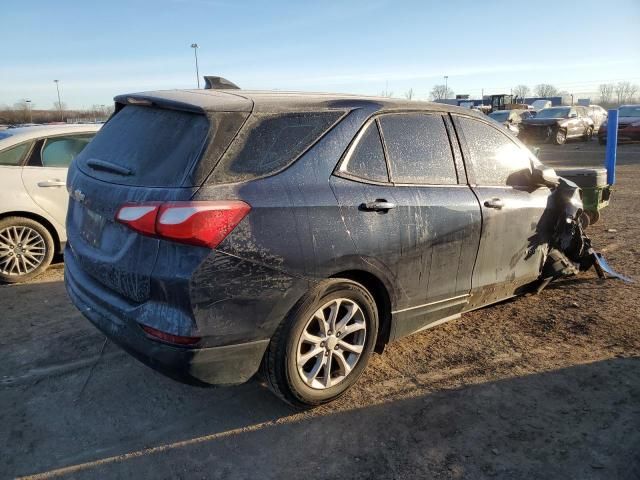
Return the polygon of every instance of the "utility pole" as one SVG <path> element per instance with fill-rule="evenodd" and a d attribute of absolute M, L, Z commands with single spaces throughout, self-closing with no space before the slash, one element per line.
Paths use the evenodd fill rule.
<path fill-rule="evenodd" d="M 199 47 L 197 43 L 192 43 L 190 47 L 194 49 L 195 62 L 196 72 L 197 84 L 197 88 L 200 89 L 199 76 L 198 59 L 197 54 L 197 50 Z"/>
<path fill-rule="evenodd" d="M 444 76 L 445 84 L 445 99 L 448 99 L 448 76 L 446 75 Z"/>
<path fill-rule="evenodd" d="M 61 98 L 60 100 L 59 84 L 59 80 L 55 79 L 54 82 L 56 85 L 58 102 L 58 106 L 60 114 L 60 120 L 63 121 L 64 121 L 63 116 Z"/>

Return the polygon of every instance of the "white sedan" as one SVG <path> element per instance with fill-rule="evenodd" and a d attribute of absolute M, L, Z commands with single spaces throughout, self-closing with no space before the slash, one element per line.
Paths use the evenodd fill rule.
<path fill-rule="evenodd" d="M 58 125 L 17 128 L 0 131 L 0 282 L 13 283 L 30 279 L 48 267 L 55 253 L 61 253 L 66 240 L 65 221 L 68 202 L 66 187 L 67 168 L 71 162 L 93 138 L 102 125 L 87 124 L 83 125 Z"/>

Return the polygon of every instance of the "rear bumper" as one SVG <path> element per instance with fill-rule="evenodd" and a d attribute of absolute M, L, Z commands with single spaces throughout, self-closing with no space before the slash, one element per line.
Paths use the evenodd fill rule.
<path fill-rule="evenodd" d="M 168 376 L 184 383 L 200 385 L 231 385 L 245 382 L 256 373 L 269 342 L 267 339 L 229 345 L 201 348 L 190 348 L 176 347 L 149 339 L 135 320 L 136 308 L 125 303 L 115 295 L 101 287 L 92 279 L 78 268 L 72 252 L 68 248 L 65 257 L 65 286 L 72 301 L 85 317 L 110 339 L 143 363 Z"/>

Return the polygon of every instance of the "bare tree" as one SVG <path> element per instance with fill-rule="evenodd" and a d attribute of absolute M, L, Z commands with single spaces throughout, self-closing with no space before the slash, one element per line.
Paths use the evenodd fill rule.
<path fill-rule="evenodd" d="M 522 84 L 516 86 L 513 90 L 513 94 L 514 94 L 518 97 L 523 99 L 528 96 L 530 92 L 530 88 L 526 85 Z"/>
<path fill-rule="evenodd" d="M 60 102 L 60 103 L 56 101 L 55 103 L 54 101 L 54 109 L 60 111 L 65 111 L 67 108 L 65 103 L 64 102 Z"/>
<path fill-rule="evenodd" d="M 539 84 L 535 86 L 534 92 L 536 96 L 543 97 L 550 97 L 558 95 L 558 89 L 550 84 Z"/>
<path fill-rule="evenodd" d="M 29 104 L 24 98 L 14 104 L 14 108 L 13 108 L 16 112 L 17 118 L 19 118 L 21 122 L 26 123 L 29 121 Z"/>
<path fill-rule="evenodd" d="M 414 92 L 412 88 L 410 88 L 404 95 L 407 100 L 412 100 L 414 96 Z"/>
<path fill-rule="evenodd" d="M 619 82 L 614 88 L 617 98 L 618 105 L 632 101 L 638 89 L 637 85 L 635 85 L 625 81 L 626 82 Z"/>
<path fill-rule="evenodd" d="M 607 84 L 600 84 L 599 86 L 600 102 L 604 104 L 608 104 L 612 101 L 614 90 L 616 85 L 609 83 Z"/>
<path fill-rule="evenodd" d="M 446 99 L 454 96 L 454 92 L 445 85 L 440 83 L 439 85 L 435 85 L 432 89 L 430 94 L 433 100 L 437 100 Z"/>

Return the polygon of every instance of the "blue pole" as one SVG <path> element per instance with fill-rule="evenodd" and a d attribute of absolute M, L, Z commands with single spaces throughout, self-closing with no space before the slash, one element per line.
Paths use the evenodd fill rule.
<path fill-rule="evenodd" d="M 613 109 L 608 111 L 607 127 L 606 154 L 605 166 L 607 170 L 607 184 L 612 185 L 615 183 L 615 174 L 617 151 L 618 123 L 618 109 Z"/>

